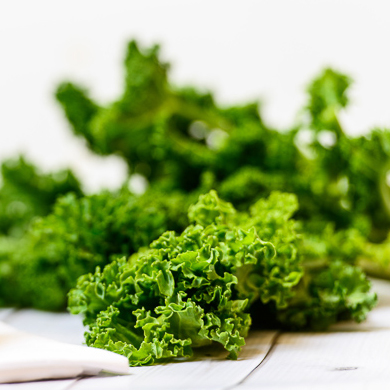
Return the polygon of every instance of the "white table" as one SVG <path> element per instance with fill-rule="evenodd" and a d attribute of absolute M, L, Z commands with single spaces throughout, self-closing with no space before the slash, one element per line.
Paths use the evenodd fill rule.
<path fill-rule="evenodd" d="M 293 389 L 390 389 L 390 282 L 374 280 L 374 289 L 380 294 L 379 306 L 371 312 L 367 321 L 362 324 L 346 322 L 335 325 L 326 333 L 307 333 L 251 332 L 246 344 L 237 361 L 224 360 L 226 353 L 222 350 L 214 348 L 205 350 L 193 361 L 182 362 L 146 367 L 135 367 L 131 369 L 131 374 L 126 376 L 103 376 L 62 380 L 0 385 L 0 390 L 57 390 L 150 389 L 239 390 L 260 389 L 264 390 Z M 0 320 L 21 330 L 65 342 L 79 344 L 83 342 L 83 329 L 80 318 L 64 313 L 49 313 L 30 310 L 2 309 L 0 313 Z"/>

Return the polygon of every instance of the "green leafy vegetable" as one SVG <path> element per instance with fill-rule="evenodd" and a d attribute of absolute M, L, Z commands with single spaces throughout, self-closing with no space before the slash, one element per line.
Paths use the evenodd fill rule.
<path fill-rule="evenodd" d="M 215 191 L 199 197 L 199 202 L 189 208 L 189 220 L 193 222 L 180 234 L 168 230 L 151 244 L 148 250 L 135 253 L 128 262 L 124 257 L 114 261 L 102 270 L 99 266 L 95 273 L 80 277 L 76 288 L 70 292 L 69 307 L 72 313 L 82 313 L 89 328 L 86 339 L 88 345 L 120 353 L 128 358 L 131 365 L 146 365 L 172 358 L 192 356 L 193 349 L 215 342 L 221 344 L 229 353 L 230 358 L 236 359 L 251 324 L 251 310 L 260 326 L 271 320 L 288 327 L 324 327 L 336 321 L 341 314 L 361 321 L 376 302 L 375 294 L 369 293 L 369 283 L 362 272 L 352 266 L 339 262 L 310 269 L 301 265 L 298 253 L 299 246 L 294 221 L 289 219 L 298 206 L 294 195 L 273 192 L 268 199 L 261 199 L 251 208 L 249 214 L 236 212 L 232 205 L 220 200 Z"/>
<path fill-rule="evenodd" d="M 354 268 L 356 264 L 375 275 L 390 276 L 390 246 L 388 236 L 390 225 L 390 189 L 387 178 L 390 167 L 389 131 L 376 129 L 366 136 L 353 138 L 344 133 L 339 115 L 347 107 L 350 78 L 334 70 L 326 69 L 308 86 L 308 101 L 301 120 L 292 129 L 281 132 L 268 127 L 261 118 L 257 102 L 231 107 L 219 107 L 211 94 L 191 87 L 176 87 L 169 79 L 169 65 L 160 61 L 158 46 L 142 50 L 134 41 L 129 43 L 124 63 L 125 75 L 123 92 L 114 102 L 104 105 L 94 102 L 85 89 L 68 82 L 59 85 L 56 95 L 76 135 L 84 138 L 89 148 L 100 155 L 115 154 L 122 156 L 132 172 L 143 175 L 149 182 L 148 190 L 141 196 L 136 196 L 125 189 L 80 198 L 79 184 L 69 171 L 61 175 L 43 175 L 23 160 L 3 166 L 3 186 L 0 192 L 0 233 L 6 236 L 0 238 L 0 300 L 2 304 L 60 310 L 65 307 L 66 295 L 79 276 L 103 267 L 119 256 L 137 256 L 166 230 L 174 230 L 179 238 L 188 226 L 187 209 L 200 195 L 214 189 L 238 211 L 215 223 L 249 233 L 254 228 L 258 237 L 277 248 L 270 267 L 259 268 L 247 264 L 229 272 L 242 282 L 231 285 L 232 297 L 239 292 L 246 298 L 254 319 L 254 307 L 260 306 L 258 312 L 276 323 L 288 326 L 325 326 L 346 313 L 359 319 L 369 307 L 368 286 L 362 273 Z M 220 216 L 233 208 L 210 197 L 190 209 L 191 220 L 204 228 L 216 214 Z M 59 198 L 52 209 L 57 197 L 68 192 L 76 194 Z M 362 297 L 362 303 L 351 306 L 358 296 Z M 299 320 L 292 310 L 303 312 Z M 265 289 L 260 293 L 257 287 L 260 283 Z"/>
<path fill-rule="evenodd" d="M 291 130 L 281 132 L 268 128 L 261 119 L 258 103 L 226 108 L 218 107 L 210 93 L 200 92 L 193 88 L 180 88 L 173 86 L 169 79 L 169 66 L 159 60 L 157 46 L 142 51 L 134 41 L 129 44 L 125 61 L 125 76 L 124 91 L 118 100 L 104 107 L 93 102 L 82 88 L 67 83 L 59 87 L 57 97 L 77 134 L 86 138 L 90 148 L 96 152 L 106 154 L 121 154 L 133 172 L 144 175 L 153 187 L 163 188 L 168 195 L 173 189 L 193 194 L 215 188 L 224 200 L 231 201 L 238 210 L 245 210 L 256 200 L 276 190 L 297 194 L 300 205 L 295 217 L 308 225 L 311 233 L 321 235 L 326 225 L 333 225 L 336 231 L 355 229 L 361 233 L 361 244 L 380 243 L 387 238 L 390 226 L 390 188 L 387 180 L 390 169 L 390 131 L 377 129 L 365 136 L 351 137 L 344 132 L 339 116 L 348 105 L 348 89 L 352 82 L 348 76 L 331 69 L 326 69 L 308 85 L 308 102 L 303 111 L 302 120 Z M 368 258 L 366 252 L 364 265 L 373 262 L 374 266 L 384 269 L 390 265 L 382 255 L 382 266 L 376 258 Z M 382 248 L 375 249 L 369 253 L 384 253 Z M 75 105 L 75 90 L 79 104 Z M 318 227 L 316 231 L 310 230 L 314 226 Z"/>
<path fill-rule="evenodd" d="M 2 184 L 0 188 L 0 234 L 19 237 L 24 233 L 33 217 L 38 216 L 43 216 L 49 214 L 57 198 L 61 195 L 70 192 L 74 192 L 79 197 L 82 193 L 80 184 L 73 174 L 70 170 L 64 170 L 49 174 L 42 174 L 30 163 L 26 161 L 22 156 L 17 159 L 11 159 L 3 162 L 1 166 Z"/>
<path fill-rule="evenodd" d="M 168 199 L 158 192 L 138 197 L 132 194 L 126 188 L 116 193 L 107 192 L 78 199 L 73 193 L 59 199 L 55 206 L 52 214 L 36 221 L 14 251 L 7 250 L 8 255 L 0 261 L 3 265 L 3 271 L 0 270 L 1 299 L 8 305 L 19 306 L 30 306 L 41 309 L 52 310 L 60 310 L 66 308 L 66 295 L 70 288 L 74 286 L 79 276 L 94 270 L 96 266 L 105 266 L 114 255 L 128 255 L 147 245 L 168 229 L 179 229 L 188 222 L 181 210 L 187 207 L 187 199 L 179 194 L 172 194 Z"/>

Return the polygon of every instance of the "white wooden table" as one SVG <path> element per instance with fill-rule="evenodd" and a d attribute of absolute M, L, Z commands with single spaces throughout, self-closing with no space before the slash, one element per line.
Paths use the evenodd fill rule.
<path fill-rule="evenodd" d="M 351 322 L 346 322 L 335 325 L 327 333 L 302 333 L 252 332 L 248 338 L 247 343 L 237 361 L 224 360 L 226 354 L 223 350 L 212 348 L 205 350 L 193 361 L 182 362 L 146 367 L 133 367 L 130 376 L 102 376 L 85 378 L 0 385 L 0 390 L 61 390 L 146 389 L 240 390 L 260 389 L 264 390 L 293 389 L 390 389 L 390 282 L 374 280 L 374 289 L 380 294 L 379 306 L 370 314 L 366 322 L 358 325 Z M 68 343 L 79 344 L 83 342 L 83 329 L 80 318 L 64 313 L 59 314 L 25 310 L 2 309 L 0 313 L 0 319 L 18 329 Z"/>

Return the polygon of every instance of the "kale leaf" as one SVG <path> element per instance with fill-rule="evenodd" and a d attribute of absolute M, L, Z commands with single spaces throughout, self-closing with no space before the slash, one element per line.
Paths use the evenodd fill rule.
<path fill-rule="evenodd" d="M 70 170 L 64 170 L 48 174 L 42 174 L 35 166 L 28 162 L 21 155 L 19 158 L 11 159 L 4 161 L 1 166 L 0 209 L 0 235 L 6 235 L 14 237 L 21 237 L 28 227 L 33 217 L 46 215 L 50 213 L 57 198 L 61 195 L 72 192 L 78 196 L 83 195 L 79 181 Z"/>
<path fill-rule="evenodd" d="M 228 358 L 236 359 L 251 325 L 251 312 L 260 326 L 272 321 L 289 328 L 316 327 L 322 328 L 337 320 L 341 315 L 353 318 L 357 321 L 363 320 L 376 301 L 375 294 L 369 292 L 370 284 L 359 269 L 341 262 L 312 269 L 302 265 L 299 255 L 299 239 L 291 216 L 298 206 L 294 194 L 272 193 L 268 199 L 261 199 L 250 208 L 250 213 L 238 213 L 232 205 L 219 199 L 215 191 L 211 191 L 189 208 L 188 217 L 192 223 L 180 234 L 170 231 L 165 232 L 145 250 L 136 253 L 127 260 L 121 257 L 102 269 L 97 267 L 96 272 L 79 277 L 77 286 L 69 293 L 69 310 L 75 314 L 83 314 L 85 324 L 90 327 L 85 337 L 88 345 L 109 350 L 127 356 L 131 365 L 146 365 L 174 358 L 192 356 L 194 348 L 219 342 L 229 353 Z"/>

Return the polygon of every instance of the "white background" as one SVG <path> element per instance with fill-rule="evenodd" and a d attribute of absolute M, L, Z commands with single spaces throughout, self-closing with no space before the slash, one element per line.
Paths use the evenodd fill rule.
<path fill-rule="evenodd" d="M 192 84 L 215 91 L 217 100 L 223 104 L 244 102 L 255 99 L 262 100 L 264 118 L 268 124 L 284 129 L 292 125 L 297 112 L 305 101 L 304 89 L 307 82 L 325 66 L 332 66 L 351 75 L 355 82 L 350 94 L 352 102 L 351 107 L 341 118 L 346 130 L 352 134 L 364 133 L 374 126 L 390 127 L 390 1 L 326 0 L 189 1 L 153 0 L 132 1 L 128 0 L 99 1 L 95 0 L 38 0 L 14 1 L 0 0 L 0 160 L 20 152 L 24 153 L 46 171 L 69 166 L 75 170 L 90 192 L 103 187 L 117 187 L 126 175 L 126 166 L 118 157 L 100 158 L 88 151 L 81 140 L 72 135 L 67 122 L 52 95 L 57 83 L 68 78 L 90 88 L 92 96 L 102 102 L 108 102 L 120 93 L 122 80 L 122 62 L 126 41 L 137 37 L 143 44 L 162 43 L 162 57 L 172 63 L 171 78 L 177 85 Z"/>

